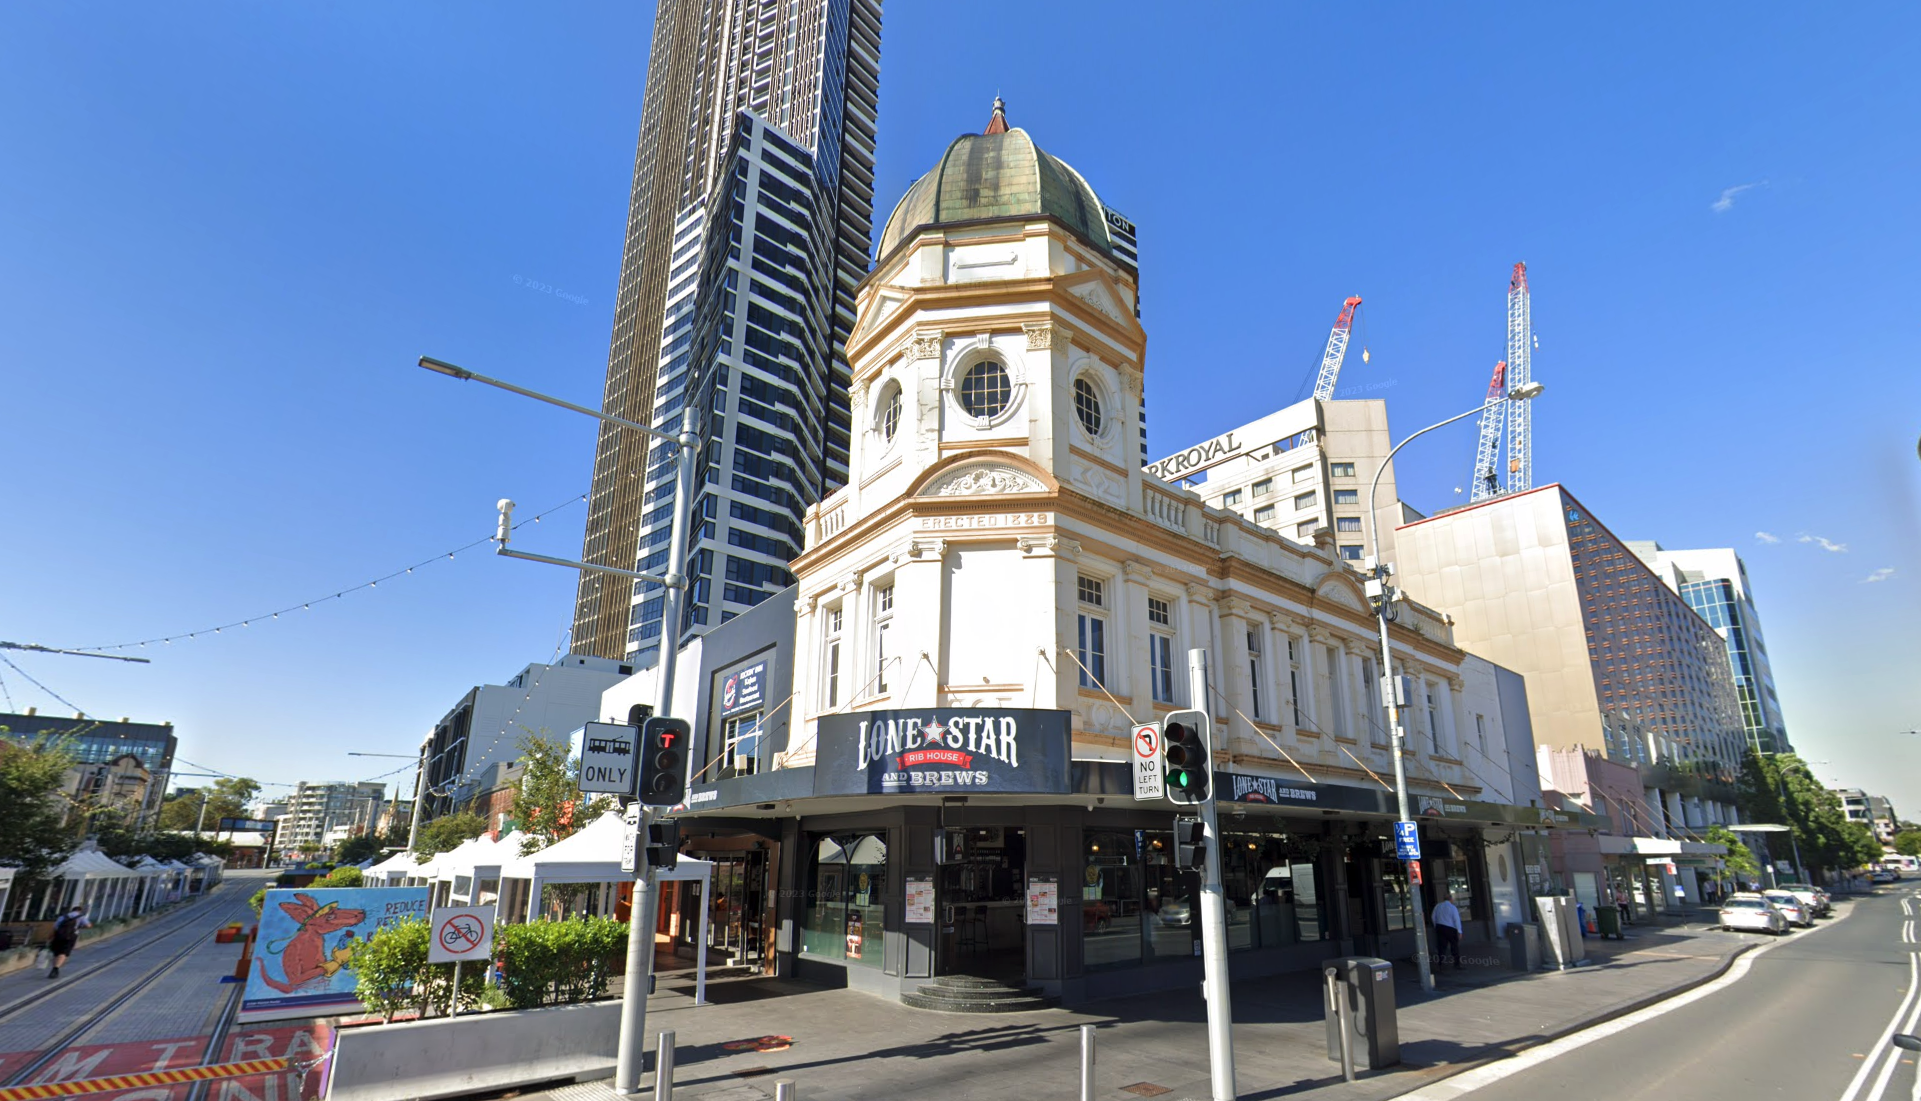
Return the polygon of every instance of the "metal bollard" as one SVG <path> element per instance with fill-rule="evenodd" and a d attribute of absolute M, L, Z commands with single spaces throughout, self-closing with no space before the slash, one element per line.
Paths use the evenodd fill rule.
<path fill-rule="evenodd" d="M 659 1033 L 656 1052 L 655 1101 L 672 1101 L 673 1085 L 675 1063 L 675 1031 L 668 1030 Z"/>
<path fill-rule="evenodd" d="M 791 1081 L 781 1081 L 776 1083 L 776 1101 L 796 1101 L 795 1084 Z"/>
<path fill-rule="evenodd" d="M 1339 982 L 1337 968 L 1325 968 L 1326 990 L 1330 1006 L 1336 1010 L 1338 1024 L 1344 1081 L 1351 1083 L 1355 1081 L 1352 1024 L 1348 999 Z"/>
<path fill-rule="evenodd" d="M 1083 1024 L 1080 1029 L 1081 1037 L 1081 1058 L 1080 1101 L 1095 1101 L 1095 1079 L 1096 1049 L 1095 1026 L 1091 1024 Z"/>

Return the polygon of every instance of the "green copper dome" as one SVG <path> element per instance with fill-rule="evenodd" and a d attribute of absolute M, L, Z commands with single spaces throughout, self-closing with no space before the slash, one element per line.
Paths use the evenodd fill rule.
<path fill-rule="evenodd" d="M 934 169 L 917 180 L 894 209 L 880 237 L 879 255 L 883 257 L 919 229 L 933 225 L 1035 215 L 1055 217 L 1085 241 L 1111 255 L 1113 251 L 1100 200 L 1078 171 L 1037 147 L 1023 129 L 1007 127 L 1002 102 L 996 98 L 993 118 L 984 134 L 964 134 L 952 142 Z"/>

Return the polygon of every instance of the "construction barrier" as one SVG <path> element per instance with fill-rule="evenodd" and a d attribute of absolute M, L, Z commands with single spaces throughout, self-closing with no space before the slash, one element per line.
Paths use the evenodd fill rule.
<path fill-rule="evenodd" d="M 288 1070 L 292 1064 L 285 1058 L 272 1058 L 72 1081 L 0 1088 L 0 1101 L 35 1101 L 39 1099 L 67 1097 L 127 1089 L 230 1078 Z"/>

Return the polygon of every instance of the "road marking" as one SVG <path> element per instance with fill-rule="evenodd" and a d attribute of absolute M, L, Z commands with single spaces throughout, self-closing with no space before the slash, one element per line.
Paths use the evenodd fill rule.
<path fill-rule="evenodd" d="M 1890 1040 L 1903 1016 L 1907 1014 L 1921 991 L 1917 986 L 1917 959 L 1921 959 L 1914 953 L 1909 953 L 1910 975 L 1908 990 L 1883 1032 L 1869 1050 L 1868 1056 L 1838 1101 L 1852 1101 L 1875 1066 L 1882 1061 L 1884 1054 L 1890 1050 Z"/>
<path fill-rule="evenodd" d="M 1899 1050 L 1889 1045 L 1884 1048 L 1888 1055 L 1882 1063 L 1882 1070 L 1876 1078 L 1873 1088 L 1866 1096 L 1866 1101 L 1879 1101 L 1885 1091 L 1887 1084 L 1899 1062 Z M 1916 1018 L 1921 1015 L 1921 1000 L 1917 1002 L 1900 1031 L 1911 1032 L 1915 1026 Z M 1916 956 L 1910 953 L 1911 971 L 1915 965 Z"/>
<path fill-rule="evenodd" d="M 1746 975 L 1755 959 L 1790 941 L 1776 940 L 1736 958 L 1726 973 L 1714 980 L 1662 1002 L 1523 1051 L 1512 1057 L 1471 1070 L 1401 1096 L 1399 1101 L 1450 1101 L 1560 1056 L 1652 1020 L 1734 985 Z M 1792 940 L 1794 944 L 1834 927 L 1854 912 L 1852 906 L 1830 924 L 1811 929 Z M 1917 991 L 1917 956 L 1910 954 L 1910 979 L 1903 1005 L 1904 1010 Z M 1883 1036 L 1877 1050 L 1885 1048 L 1894 1022 L 1890 1022 L 1889 1034 Z M 1859 1078 L 1864 1078 L 1869 1067 L 1865 1063 Z"/>

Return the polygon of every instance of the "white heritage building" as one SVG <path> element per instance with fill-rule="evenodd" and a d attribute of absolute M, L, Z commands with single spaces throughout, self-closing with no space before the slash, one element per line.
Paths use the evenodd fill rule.
<path fill-rule="evenodd" d="M 1070 1000 L 1195 981 L 1194 878 L 1169 864 L 1172 805 L 1131 799 L 1130 727 L 1190 704 L 1186 650 L 1207 650 L 1236 974 L 1303 968 L 1352 949 L 1401 956 L 1413 951 L 1407 898 L 1387 838 L 1394 802 L 1373 615 L 1328 532 L 1306 546 L 1141 470 L 1137 436 L 1145 361 L 1131 249 L 1115 249 L 1102 202 L 1079 175 L 1006 124 L 998 105 L 986 134 L 962 136 L 908 192 L 887 223 L 849 345 L 854 426 L 849 483 L 807 513 L 806 549 L 794 563 L 792 642 L 779 646 L 755 612 L 742 617 L 735 654 L 725 624 L 702 640 L 707 680 L 759 662 L 779 683 L 752 717 L 759 762 L 696 783 L 683 827 L 695 853 L 750 834 L 775 843 L 760 891 L 769 970 L 837 979 L 921 1005 L 947 1004 L 941 976 L 989 976 Z M 1455 648 L 1441 616 L 1410 604 L 1393 627 L 1397 671 L 1414 679 L 1406 771 L 1427 818 L 1427 884 L 1452 889 L 1479 941 L 1521 910 L 1521 833 L 1543 826 L 1520 679 Z M 695 674 L 681 678 L 710 762 L 743 728 Z M 642 697 L 609 693 L 609 715 Z"/>

